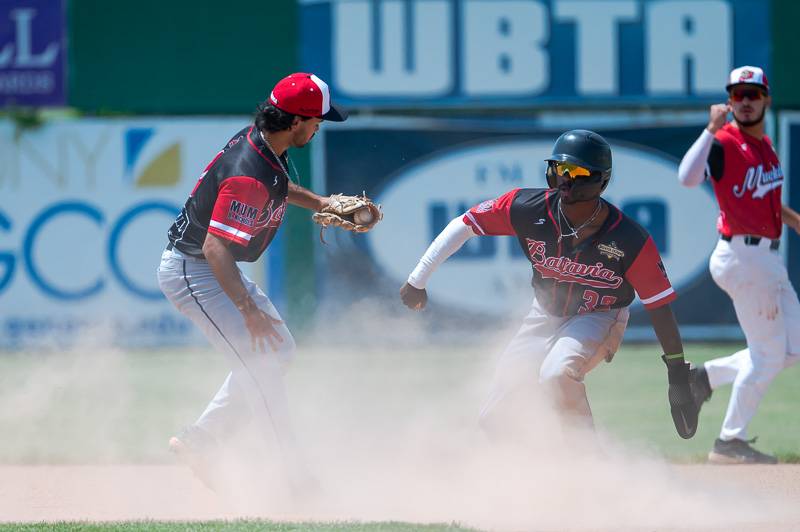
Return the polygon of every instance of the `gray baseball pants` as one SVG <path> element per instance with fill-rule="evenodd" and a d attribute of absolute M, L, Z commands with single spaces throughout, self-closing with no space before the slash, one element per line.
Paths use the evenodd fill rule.
<path fill-rule="evenodd" d="M 567 317 L 550 316 L 534 297 L 531 308 L 522 325 L 499 359 L 490 392 L 480 412 L 480 424 L 490 434 L 507 432 L 508 427 L 501 426 L 510 422 L 528 424 L 536 423 L 536 416 L 541 413 L 541 405 L 531 405 L 530 401 L 538 401 L 535 395 L 542 392 L 552 400 L 558 413 L 579 425 L 592 426 L 591 414 L 583 381 L 585 375 L 601 361 L 613 357 L 621 343 L 629 316 L 628 308 L 593 312 Z M 532 411 L 533 417 L 526 417 Z"/>
<path fill-rule="evenodd" d="M 295 350 L 295 341 L 284 323 L 275 326 L 283 340 L 276 351 L 261 352 L 252 350 L 251 337 L 241 314 L 219 284 L 206 260 L 186 256 L 174 249 L 163 252 L 157 275 L 161 290 L 179 311 L 194 322 L 218 351 L 224 354 L 231 370 L 221 387 L 194 425 L 218 441 L 222 440 L 249 421 L 255 422 L 268 445 L 282 454 L 290 481 L 305 474 L 305 467 L 301 459 L 290 420 L 287 397 L 282 375 Z M 280 318 L 276 309 L 260 288 L 242 273 L 241 279 L 249 294 L 260 308 L 272 317 Z"/>

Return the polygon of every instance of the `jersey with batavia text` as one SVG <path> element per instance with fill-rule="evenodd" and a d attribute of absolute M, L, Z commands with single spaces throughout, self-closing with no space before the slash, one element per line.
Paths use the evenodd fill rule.
<path fill-rule="evenodd" d="M 204 171 L 176 220 L 169 230 L 168 237 L 173 246 L 181 252 L 194 257 L 203 257 L 202 247 L 207 233 L 231 241 L 230 249 L 236 261 L 254 262 L 262 254 L 274 237 L 283 219 L 287 203 L 288 191 L 288 178 L 281 166 L 286 167 L 286 156 L 278 162 L 253 125 L 238 132 L 217 155 Z"/>
<path fill-rule="evenodd" d="M 782 227 L 781 198 L 784 175 L 777 155 L 768 136 L 758 139 L 743 132 L 729 122 L 717 131 L 708 159 L 706 174 L 710 178 L 720 211 L 717 226 L 718 231 L 725 236 L 744 234 L 756 235 L 773 239 L 780 238 Z"/>
<path fill-rule="evenodd" d="M 560 232 L 557 207 L 558 191 L 553 189 L 515 189 L 493 200 L 489 200 L 472 207 L 462 218 L 478 235 L 503 235 L 516 236 L 533 269 L 532 283 L 537 299 L 550 315 L 567 316 L 629 306 L 637 293 L 647 309 L 656 308 L 673 301 L 676 297 L 655 244 L 647 231 L 608 202 L 609 213 L 604 223 L 596 233 L 573 247 L 569 236 L 559 240 Z"/>

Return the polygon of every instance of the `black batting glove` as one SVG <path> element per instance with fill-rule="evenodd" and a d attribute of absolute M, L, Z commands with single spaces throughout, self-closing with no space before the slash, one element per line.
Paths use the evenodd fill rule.
<path fill-rule="evenodd" d="M 684 359 L 683 354 L 674 354 L 672 355 L 663 355 L 662 358 L 667 366 L 669 387 L 668 396 L 672 417 L 677 431 L 681 438 L 688 439 L 693 437 L 697 429 L 698 423 L 698 409 L 690 390 L 689 379 L 689 365 Z"/>
<path fill-rule="evenodd" d="M 425 289 L 418 289 L 406 282 L 400 289 L 400 294 L 402 302 L 409 308 L 413 310 L 421 310 L 426 306 L 427 300 L 427 293 Z"/>

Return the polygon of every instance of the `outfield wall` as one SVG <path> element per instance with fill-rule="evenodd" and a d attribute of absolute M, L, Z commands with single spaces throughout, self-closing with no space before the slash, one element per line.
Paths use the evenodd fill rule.
<path fill-rule="evenodd" d="M 374 234 L 356 238 L 329 230 L 329 246 L 320 245 L 307 212 L 290 209 L 262 274 L 294 333 L 347 312 L 337 304 L 375 295 L 386 312 L 402 314 L 396 295 L 398 282 L 444 217 L 496 189 L 455 190 L 446 184 L 476 174 L 469 162 L 480 157 L 531 187 L 542 183 L 537 163 L 544 145 L 565 127 L 595 127 L 625 148 L 634 143 L 632 169 L 654 157 L 664 180 L 703 123 L 708 104 L 723 99 L 724 76 L 733 65 L 755 64 L 767 67 L 773 87 L 777 137 L 786 172 L 786 201 L 800 209 L 800 187 L 790 185 L 790 160 L 800 160 L 800 135 L 793 109 L 800 109 L 800 85 L 795 80 L 797 2 L 786 0 L 699 0 L 692 2 L 621 0 L 613 2 L 546 0 L 246 0 L 219 8 L 218 2 L 196 0 L 115 2 L 113 6 L 98 0 L 13 0 L 0 7 L 0 87 L 10 90 L 25 81 L 34 94 L 2 99 L 13 119 L 0 123 L 0 311 L 5 347 L 46 330 L 70 331 L 83 318 L 129 308 L 128 338 L 158 343 L 182 341 L 183 331 L 161 333 L 177 315 L 155 299 L 147 246 L 162 245 L 169 204 L 180 205 L 201 168 L 283 75 L 294 70 L 312 70 L 330 82 L 334 98 L 349 105 L 355 119 L 315 139 L 311 149 L 292 151 L 302 184 L 327 192 L 370 192 L 386 203 L 387 218 Z M 635 205 L 628 210 L 656 234 L 682 297 L 675 306 L 690 336 L 704 339 L 741 337 L 729 303 L 711 283 L 702 265 L 711 249 L 704 240 L 694 253 L 674 246 L 688 230 L 677 222 L 695 220 L 702 233 L 708 230 L 708 205 L 685 213 L 679 196 L 662 191 L 647 199 L 627 186 L 610 199 Z M 432 287 L 432 306 L 448 317 L 429 326 L 499 320 L 512 296 L 529 293 L 522 263 L 507 244 L 499 243 L 458 255 L 448 289 Z M 800 237 L 786 235 L 783 249 L 794 284 L 800 283 Z M 19 111 L 19 106 L 66 107 L 72 122 Z M 135 156 L 128 151 L 126 131 L 154 129 Z M 180 156 L 165 155 L 143 181 L 130 177 L 176 145 Z M 396 210 L 395 186 L 407 190 L 415 209 Z M 466 280 L 482 300 L 468 303 L 458 287 Z M 165 168 L 178 159 L 181 177 L 168 186 L 152 183 L 175 178 Z M 181 123 L 197 125 L 189 133 L 168 133 Z M 646 318 L 637 311 L 632 322 L 647 331 Z M 510 156 L 521 157 L 519 169 L 505 165 Z M 100 175 L 79 165 L 102 164 Z M 490 274 L 461 277 L 470 268 Z M 93 138 L 107 136 L 107 145 L 91 144 Z M 142 253 L 126 257 L 142 240 Z M 132 222 L 121 216 L 139 207 Z M 94 162 L 92 149 L 108 150 Z M 520 290 L 506 285 L 519 278 Z M 87 235 L 76 244 L 75 233 Z"/>

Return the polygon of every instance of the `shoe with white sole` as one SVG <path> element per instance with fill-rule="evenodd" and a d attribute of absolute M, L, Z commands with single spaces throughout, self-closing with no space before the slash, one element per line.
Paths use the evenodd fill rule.
<path fill-rule="evenodd" d="M 777 464 L 777 457 L 758 451 L 749 444 L 755 443 L 756 437 L 751 440 L 747 441 L 739 439 L 735 439 L 727 441 L 719 439 L 715 441 L 714 446 L 708 457 L 709 463 L 720 464 Z"/>

